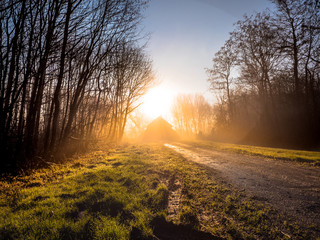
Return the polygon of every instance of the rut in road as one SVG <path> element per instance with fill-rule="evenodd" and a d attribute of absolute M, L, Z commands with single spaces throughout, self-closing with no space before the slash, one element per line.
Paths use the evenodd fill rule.
<path fill-rule="evenodd" d="M 298 163 L 274 159 L 231 153 L 209 149 L 197 148 L 187 144 L 175 143 L 175 145 L 165 144 L 165 146 L 170 148 L 181 154 L 185 159 L 196 162 L 216 170 L 218 176 L 238 189 L 243 190 L 250 196 L 257 200 L 270 204 L 276 209 L 288 216 L 302 225 L 307 226 L 313 225 L 320 226 L 320 168 L 306 166 Z"/>

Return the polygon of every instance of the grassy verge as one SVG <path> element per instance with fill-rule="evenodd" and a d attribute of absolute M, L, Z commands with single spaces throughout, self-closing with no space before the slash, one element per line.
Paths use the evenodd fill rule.
<path fill-rule="evenodd" d="M 232 152 L 244 154 L 260 156 L 265 157 L 278 159 L 289 160 L 300 162 L 304 162 L 314 166 L 320 166 L 320 152 L 312 151 L 293 150 L 277 148 L 262 147 L 246 145 L 233 144 L 216 142 L 206 141 L 202 141 L 198 140 L 196 141 L 186 141 L 186 143 L 196 147 L 203 147 Z"/>
<path fill-rule="evenodd" d="M 218 183 L 214 178 L 214 172 L 190 162 L 186 162 L 180 155 L 160 145 L 124 145 L 115 149 L 96 151 L 63 165 L 56 165 L 49 168 L 36 171 L 30 175 L 0 181 L 0 239 L 155 239 L 165 237 L 169 239 L 179 239 L 180 234 L 187 234 L 195 239 L 216 239 L 286 239 L 290 237 L 297 239 L 311 239 L 314 233 L 312 229 L 302 229 L 292 224 L 288 224 L 279 214 L 272 209 L 247 198 L 242 194 Z M 168 205 L 170 206 L 173 192 L 180 192 L 175 216 L 169 224 L 166 220 Z M 178 227 L 183 225 L 195 230 L 194 232 Z M 169 232 L 176 235 L 168 236 Z M 178 181 L 179 185 L 174 184 Z"/>

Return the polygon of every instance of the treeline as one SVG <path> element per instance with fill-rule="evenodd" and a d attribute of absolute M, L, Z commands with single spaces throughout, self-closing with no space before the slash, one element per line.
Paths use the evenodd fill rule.
<path fill-rule="evenodd" d="M 212 68 L 208 69 L 211 90 L 221 92 L 219 104 L 215 107 L 215 129 L 213 136 L 224 140 L 231 139 L 248 143 L 260 144 L 276 146 L 303 147 L 317 147 L 320 142 L 320 0 L 273 0 L 276 7 L 276 12 L 267 11 L 246 17 L 235 25 L 235 30 L 230 33 L 230 37 L 214 56 Z"/>
<path fill-rule="evenodd" d="M 176 98 L 173 104 L 171 111 L 173 119 L 173 123 L 177 132 L 178 132 L 181 137 L 186 137 L 188 138 L 196 136 L 201 136 L 210 135 L 214 122 L 213 108 L 206 100 L 202 95 L 198 94 L 179 94 Z"/>
<path fill-rule="evenodd" d="M 35 156 L 44 157 L 53 156 L 57 153 L 68 153 L 72 145 L 79 147 L 79 143 L 100 136 L 113 140 L 121 139 L 128 114 L 136 108 L 136 100 L 143 94 L 153 81 L 151 63 L 140 45 L 139 26 L 142 11 L 148 2 L 144 0 L 2 0 L 0 6 L 0 14 L 1 24 L 0 39 L 1 45 L 0 58 L 0 141 L 1 169 L 16 168 L 32 163 Z"/>

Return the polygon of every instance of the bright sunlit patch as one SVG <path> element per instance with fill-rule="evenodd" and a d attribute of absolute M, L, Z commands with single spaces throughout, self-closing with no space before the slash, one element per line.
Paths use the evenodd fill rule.
<path fill-rule="evenodd" d="M 152 120 L 160 116 L 164 118 L 169 119 L 171 115 L 171 109 L 174 97 L 174 93 L 173 90 L 168 87 L 167 87 L 160 85 L 149 90 L 145 96 L 143 98 L 143 104 L 142 104 L 140 109 L 143 114 L 148 118 Z"/>

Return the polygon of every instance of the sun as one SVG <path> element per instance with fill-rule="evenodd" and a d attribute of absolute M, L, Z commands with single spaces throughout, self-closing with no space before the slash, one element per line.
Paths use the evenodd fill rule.
<path fill-rule="evenodd" d="M 141 113 L 145 115 L 149 120 L 152 120 L 160 116 L 167 119 L 168 121 L 171 117 L 171 110 L 174 97 L 174 93 L 173 90 L 167 87 L 161 85 L 150 89 L 143 98 L 142 101 L 143 102 L 140 108 Z"/>

